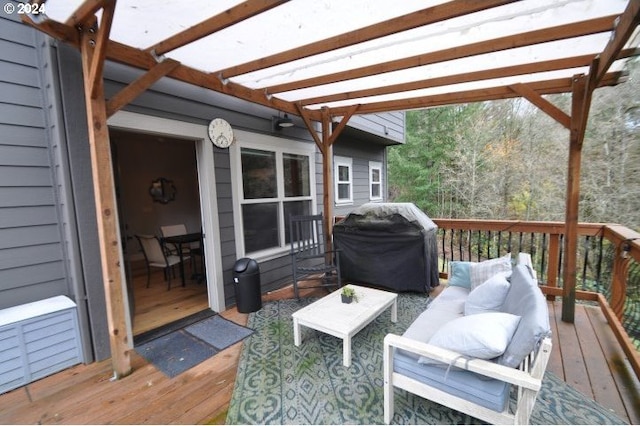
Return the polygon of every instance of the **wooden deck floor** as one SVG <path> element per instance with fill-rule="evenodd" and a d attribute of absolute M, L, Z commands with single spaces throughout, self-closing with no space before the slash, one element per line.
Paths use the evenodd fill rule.
<path fill-rule="evenodd" d="M 242 343 L 238 343 L 173 379 L 168 378 L 134 352 L 132 356 L 133 374 L 118 381 L 110 381 L 112 373 L 110 361 L 79 365 L 0 396 L 0 424 L 223 424 L 233 389 Z M 613 411 L 624 420 L 633 424 L 640 424 L 640 386 L 599 309 L 582 305 L 577 306 L 575 327 L 560 321 L 561 305 L 557 302 L 549 302 L 550 314 L 554 336 L 554 348 L 548 369 L 587 396 Z M 234 308 L 220 314 L 226 318 L 244 325 L 249 315 L 240 313 Z M 263 296 L 264 301 L 292 297 L 292 290 L 288 288 Z M 316 290 L 303 295 L 322 294 L 323 290 Z M 170 296 L 166 291 L 158 295 Z"/>

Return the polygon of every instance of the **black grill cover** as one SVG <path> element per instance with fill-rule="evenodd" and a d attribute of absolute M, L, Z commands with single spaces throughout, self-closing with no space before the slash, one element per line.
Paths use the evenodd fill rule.
<path fill-rule="evenodd" d="M 439 285 L 437 250 L 437 225 L 423 212 L 411 203 L 368 203 L 354 210 L 342 220 L 334 225 L 333 238 L 335 247 L 340 250 L 340 263 L 341 275 L 344 280 L 385 288 L 397 292 L 411 291 L 424 293 Z"/>

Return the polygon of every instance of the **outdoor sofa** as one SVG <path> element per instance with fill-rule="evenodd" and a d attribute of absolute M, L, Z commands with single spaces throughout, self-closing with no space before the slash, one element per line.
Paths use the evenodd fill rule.
<path fill-rule="evenodd" d="M 384 420 L 389 425 L 394 415 L 394 388 L 402 389 L 487 422 L 501 424 L 528 424 L 551 351 L 550 330 L 547 303 L 538 287 L 528 254 L 520 254 L 517 265 L 512 268 L 510 255 L 483 262 L 454 262 L 447 287 L 429 304 L 427 309 L 414 321 L 402 336 L 388 334 L 384 340 Z M 516 395 L 515 410 L 510 410 L 510 395 Z"/>

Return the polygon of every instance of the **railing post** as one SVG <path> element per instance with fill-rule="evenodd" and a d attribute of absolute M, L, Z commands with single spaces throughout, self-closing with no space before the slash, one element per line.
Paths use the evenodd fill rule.
<path fill-rule="evenodd" d="M 558 287 L 558 273 L 559 269 L 560 249 L 560 234 L 550 234 L 549 244 L 549 248 L 547 272 L 547 286 L 552 287 Z M 548 296 L 549 299 L 556 297 L 554 296 Z"/>

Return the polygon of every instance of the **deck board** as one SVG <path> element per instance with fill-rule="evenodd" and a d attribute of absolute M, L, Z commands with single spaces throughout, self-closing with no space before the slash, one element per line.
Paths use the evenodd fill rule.
<path fill-rule="evenodd" d="M 624 406 L 631 424 L 640 424 L 640 382 L 637 377 L 633 374 L 633 370 L 626 356 L 622 350 L 609 327 L 608 322 L 604 314 L 597 308 L 592 308 L 587 311 L 593 331 L 598 340 L 600 349 L 601 349 L 607 362 L 609 372 L 615 383 L 617 392 L 614 394 L 619 397 L 621 402 Z M 612 408 L 604 402 L 600 402 L 606 406 Z"/>
<path fill-rule="evenodd" d="M 553 339 L 553 343 L 561 342 L 560 351 L 563 361 L 564 381 L 589 398 L 594 399 L 593 392 L 589 380 L 587 370 L 580 346 L 579 340 L 574 325 L 560 320 L 562 313 L 562 309 L 561 304 L 555 303 L 553 304 L 556 316 L 557 338 Z"/>
<path fill-rule="evenodd" d="M 575 328 L 588 374 L 588 378 L 593 392 L 593 399 L 610 408 L 617 412 L 621 412 L 626 411 L 621 399 L 606 358 L 604 352 L 600 350 L 591 350 L 601 347 L 598 338 L 594 331 L 587 312 L 588 308 L 584 306 L 577 306 L 575 318 Z"/>
<path fill-rule="evenodd" d="M 242 343 L 240 342 L 173 379 L 169 379 L 136 353 L 132 353 L 133 374 L 114 382 L 110 381 L 111 367 L 108 361 L 76 366 L 0 396 L 0 424 L 107 424 L 224 424 L 229 402 L 232 395 Z M 612 410 L 624 420 L 633 424 L 640 424 L 640 385 L 608 325 L 604 316 L 597 307 L 576 306 L 576 324 L 568 324 L 561 321 L 561 302 L 549 302 L 550 319 L 553 335 L 553 348 L 548 369 L 562 379 L 569 376 L 570 384 L 579 384 L 581 393 L 585 389 L 600 404 Z M 220 315 L 245 326 L 248 315 L 231 308 Z M 264 301 L 293 297 L 291 288 L 262 296 Z M 167 292 L 165 286 L 164 291 L 153 292 L 159 297 L 174 298 L 181 292 Z M 169 302 L 154 300 L 155 305 L 167 307 Z M 325 290 L 313 290 L 306 293 L 319 294 Z"/>

